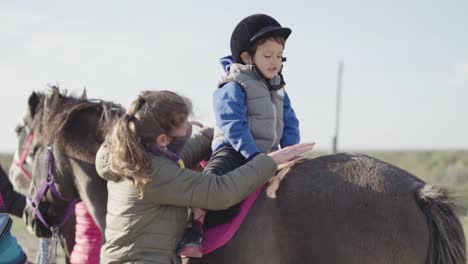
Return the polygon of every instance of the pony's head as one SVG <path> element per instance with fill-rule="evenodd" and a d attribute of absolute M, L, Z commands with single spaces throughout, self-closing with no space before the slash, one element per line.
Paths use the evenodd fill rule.
<path fill-rule="evenodd" d="M 34 118 L 33 137 L 30 156 L 32 163 L 32 181 L 28 192 L 27 205 L 24 215 L 28 227 L 38 236 L 45 236 L 50 235 L 50 231 L 58 229 L 65 224 L 73 213 L 74 204 L 82 197 L 83 192 L 89 191 L 89 185 L 95 185 L 93 179 L 98 178 L 105 183 L 97 174 L 95 170 L 95 155 L 104 138 L 111 124 L 104 115 L 109 114 L 112 110 L 106 111 L 106 103 L 68 96 L 61 94 L 57 87 L 52 87 L 52 92 L 43 99 L 40 107 Z M 118 106 L 118 113 L 123 111 Z M 107 191 L 104 196 L 107 198 Z M 93 193 L 97 196 L 101 195 Z"/>
<path fill-rule="evenodd" d="M 77 100 L 83 100 L 64 96 L 59 91 L 58 87 L 52 87 L 52 92 L 46 96 L 40 98 L 32 119 L 30 123 L 30 130 L 26 139 L 23 144 L 27 144 L 23 152 L 27 151 L 29 175 L 31 179 L 29 186 L 27 201 L 27 205 L 24 212 L 24 217 L 29 230 L 33 232 L 36 236 L 43 237 L 50 236 L 52 230 L 61 228 L 74 212 L 74 204 L 79 200 L 77 192 L 74 187 L 72 175 L 65 169 L 68 165 L 65 159 L 60 155 L 54 156 L 52 153 L 61 147 L 60 142 L 56 142 L 56 138 L 60 132 L 66 110 L 66 106 L 65 102 L 70 99 Z"/>

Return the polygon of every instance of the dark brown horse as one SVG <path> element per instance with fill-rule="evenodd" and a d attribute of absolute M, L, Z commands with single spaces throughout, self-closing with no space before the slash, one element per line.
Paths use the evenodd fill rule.
<path fill-rule="evenodd" d="M 29 194 L 33 198 L 41 183 L 48 177 L 54 181 L 57 192 L 66 200 L 78 198 L 83 201 L 100 229 L 105 230 L 105 221 L 107 198 L 107 191 L 106 182 L 97 175 L 94 163 L 94 157 L 97 150 L 116 117 L 124 114 L 121 106 L 110 103 L 70 97 L 60 94 L 58 87 L 52 87 L 52 92 L 41 101 L 34 120 L 35 124 L 33 130 L 34 134 L 33 147 L 33 181 Z M 54 202 L 58 212 L 62 212 L 69 204 L 64 201 L 60 201 L 48 191 L 45 199 Z M 61 221 L 61 217 L 50 217 L 51 226 Z M 31 217 L 36 215 L 27 210 L 26 214 Z M 53 155 L 49 161 L 44 157 Z M 35 219 L 30 217 L 26 218 Z"/>
<path fill-rule="evenodd" d="M 271 199 L 264 195 L 259 198 L 236 235 L 227 245 L 201 259 L 190 260 L 190 264 L 233 263 L 345 263 L 349 264 L 368 263 L 422 263 L 443 263 L 447 264 L 466 263 L 466 249 L 463 229 L 455 213 L 454 206 L 445 191 L 428 185 L 413 175 L 392 165 L 365 155 L 345 153 L 325 156 L 307 160 L 294 166 L 280 185 L 276 199 Z"/>
<path fill-rule="evenodd" d="M 96 134 L 101 139 L 98 134 L 101 131 L 86 131 L 87 123 L 77 127 L 70 127 L 69 124 L 61 123 L 60 120 L 64 120 L 79 112 L 84 114 L 105 112 L 111 115 L 120 113 L 122 107 L 112 104 L 86 100 L 85 93 L 79 98 L 59 94 L 57 87 L 52 87 L 52 92 L 47 96 L 35 92 L 30 96 L 28 113 L 18 127 L 17 131 L 20 143 L 19 150 L 21 152 L 27 142 L 28 134 L 33 133 L 33 140 L 29 147 L 29 163 L 23 163 L 19 162 L 15 169 L 9 170 L 17 173 L 16 178 L 27 179 L 23 171 L 29 171 L 33 178 L 29 194 L 32 199 L 36 195 L 36 191 L 43 182 L 44 177 L 48 169 L 45 163 L 43 153 L 47 153 L 48 142 L 54 142 L 54 150 L 62 150 L 64 146 L 63 141 L 56 141 L 54 137 L 67 135 L 65 131 L 69 129 L 86 137 L 87 132 Z M 105 227 L 105 219 L 107 196 L 106 183 L 97 176 L 90 179 L 88 171 L 94 171 L 94 160 L 82 160 L 78 148 L 74 148 L 70 161 L 56 157 L 54 164 L 58 170 L 54 172 L 53 179 L 58 192 L 66 201 L 59 199 L 48 189 L 40 200 L 39 209 L 48 225 L 58 225 L 65 217 L 65 212 L 73 199 L 82 199 L 88 207 L 92 209 L 91 214 L 102 231 Z M 72 250 L 75 244 L 75 218 L 72 214 L 64 222 L 59 232 L 60 236 L 67 243 L 62 243 L 68 261 Z M 25 210 L 25 220 L 30 230 L 39 237 L 50 236 L 50 229 L 45 226 L 30 207 Z M 65 126 L 61 133 L 48 134 L 49 129 L 56 128 L 61 125 Z M 83 170 L 87 171 L 86 177 L 75 177 L 73 173 L 79 174 Z M 85 165 L 78 168 L 78 173 L 74 169 L 77 163 Z M 66 108 L 79 103 L 81 108 Z M 108 118 L 100 115 L 100 123 Z M 59 105 L 66 109 L 54 108 Z M 24 168 L 18 171 L 19 166 Z M 103 124 L 102 129 L 106 129 Z"/>
<path fill-rule="evenodd" d="M 12 163 L 9 170 L 9 179 L 14 188 L 23 194 L 27 194 L 32 181 L 32 161 L 31 157 L 35 150 L 32 145 L 33 133 L 33 121 L 39 106 L 40 101 L 44 99 L 45 95 L 41 93 L 33 92 L 28 99 L 28 107 L 25 115 L 21 121 L 17 126 L 15 130 L 18 141 L 18 147 L 14 155 Z M 59 229 L 59 240 L 64 252 L 67 264 L 69 262 L 70 255 L 75 243 L 75 219 L 71 218 Z M 37 221 L 33 221 L 29 227 L 30 231 L 40 237 L 46 237 L 50 236 L 50 232 L 44 228 L 38 228 L 42 225 Z M 51 216 L 55 215 L 56 210 L 49 202 L 45 201 L 40 206 L 44 210 L 46 215 Z M 14 215 L 22 218 L 26 203 L 26 197 L 18 194 L 19 199 L 24 201 L 16 204 L 20 207 L 13 209 L 17 211 L 22 213 Z M 81 97 L 86 97 L 85 90 Z"/>
<path fill-rule="evenodd" d="M 411 174 L 385 162 L 364 155 L 354 154 L 337 154 L 307 160 L 293 167 L 281 184 L 275 200 L 261 195 L 238 232 L 228 244 L 201 259 L 192 260 L 192 263 L 339 263 L 444 263 L 451 264 L 466 262 L 465 240 L 462 228 L 449 197 L 444 191 L 428 185 Z M 44 161 L 45 155 L 52 153 L 55 158 L 54 176 L 55 184 L 61 193 L 69 197 L 78 196 L 88 200 L 87 205 L 92 209 L 98 223 L 104 223 L 105 207 L 103 193 L 107 194 L 105 186 L 100 183 L 94 168 L 95 154 L 116 115 L 112 115 L 110 109 L 87 102 L 66 100 L 55 90 L 47 98 L 41 111 L 41 123 L 36 131 L 41 136 L 36 143 L 39 147 L 35 158 L 34 175 L 39 180 L 46 178 L 47 165 Z"/>

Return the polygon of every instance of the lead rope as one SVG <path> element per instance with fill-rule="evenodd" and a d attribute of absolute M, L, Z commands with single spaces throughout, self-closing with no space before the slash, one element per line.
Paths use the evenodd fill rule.
<path fill-rule="evenodd" d="M 39 254 L 37 255 L 36 262 L 38 264 L 56 264 L 57 256 L 58 229 L 54 228 L 50 231 L 52 231 L 52 236 L 48 238 L 40 238 L 39 241 Z"/>
<path fill-rule="evenodd" d="M 52 227 L 52 244 L 50 249 L 51 257 L 51 264 L 56 264 L 57 256 L 57 245 L 58 241 L 59 229 L 58 227 Z"/>
<path fill-rule="evenodd" d="M 49 247 L 50 247 L 52 238 L 40 238 L 39 241 L 39 248 L 38 253 L 36 259 L 36 263 L 39 264 L 43 264 L 50 263 Z"/>

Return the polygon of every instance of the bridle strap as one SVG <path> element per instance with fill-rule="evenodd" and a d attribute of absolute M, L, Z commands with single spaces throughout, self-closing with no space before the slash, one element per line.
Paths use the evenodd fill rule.
<path fill-rule="evenodd" d="M 75 205 L 79 200 L 79 198 L 75 198 L 67 199 L 60 194 L 56 188 L 52 171 L 53 171 L 54 159 L 51 146 L 47 147 L 48 151 L 46 159 L 48 165 L 47 172 L 47 178 L 42 181 L 34 196 L 33 200 L 29 195 L 27 198 L 27 205 L 31 207 L 39 219 L 44 225 L 46 227 L 51 230 L 54 229 L 59 229 L 70 217 L 73 214 Z M 61 221 L 57 224 L 53 226 L 48 224 L 41 212 L 39 208 L 40 201 L 45 194 L 49 188 L 53 196 L 58 199 L 68 203 L 66 211 Z"/>
<path fill-rule="evenodd" d="M 27 141 L 25 142 L 19 161 L 14 161 L 14 163 L 22 172 L 25 176 L 31 180 L 32 180 L 32 176 L 30 172 L 27 171 L 24 167 L 25 162 L 29 154 L 32 143 L 34 138 L 34 134 L 32 130 L 28 135 Z"/>

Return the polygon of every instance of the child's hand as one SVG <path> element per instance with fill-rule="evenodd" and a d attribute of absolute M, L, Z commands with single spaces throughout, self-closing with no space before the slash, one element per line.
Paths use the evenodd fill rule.
<path fill-rule="evenodd" d="M 284 148 L 281 149 L 270 153 L 268 155 L 273 158 L 274 161 L 279 165 L 285 163 L 290 162 L 299 158 L 300 158 L 300 155 L 313 149 L 315 142 L 313 143 L 301 143 Z"/>

